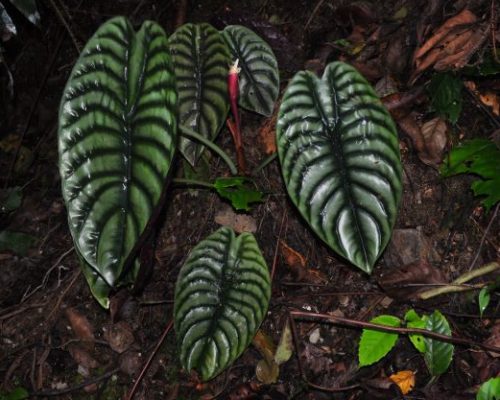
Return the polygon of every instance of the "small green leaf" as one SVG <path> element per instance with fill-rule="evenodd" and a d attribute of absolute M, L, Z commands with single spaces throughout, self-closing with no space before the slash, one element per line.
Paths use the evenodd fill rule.
<path fill-rule="evenodd" d="M 476 400 L 500 400 L 500 377 L 495 377 L 497 378 L 492 378 L 482 384 L 476 396 Z"/>
<path fill-rule="evenodd" d="M 22 197 L 22 191 L 21 187 L 17 186 L 16 187 L 8 188 L 4 190 L 0 189 L 0 213 L 7 213 L 15 210 L 21 205 Z"/>
<path fill-rule="evenodd" d="M 290 359 L 293 353 L 293 340 L 289 321 L 287 320 L 284 327 L 282 334 L 274 356 L 274 362 L 279 365 L 282 364 Z"/>
<path fill-rule="evenodd" d="M 232 177 L 228 178 L 217 178 L 214 183 L 214 187 L 220 196 L 230 201 L 233 207 L 237 210 L 243 210 L 247 211 L 250 209 L 249 204 L 256 202 L 261 202 L 263 197 L 263 193 L 251 187 L 250 184 L 251 180 L 243 177 Z"/>
<path fill-rule="evenodd" d="M 479 309 L 481 318 L 482 317 L 485 310 L 489 304 L 491 296 L 488 287 L 483 287 L 480 292 L 478 297 Z"/>
<path fill-rule="evenodd" d="M 398 333 L 390 333 L 368 329 L 363 329 L 363 331 L 360 342 L 358 355 L 359 359 L 359 364 L 361 367 L 373 364 L 389 353 L 396 343 L 398 338 Z M 369 322 L 395 327 L 399 327 L 401 322 L 399 318 L 389 315 L 380 315 Z"/>
<path fill-rule="evenodd" d="M 449 73 L 438 73 L 433 76 L 429 85 L 428 89 L 431 99 L 431 108 L 439 114 L 449 119 L 454 125 L 457 121 L 462 110 L 462 90 L 463 84 L 460 79 Z"/>
<path fill-rule="evenodd" d="M 452 360 L 454 348 L 452 344 L 433 339 L 425 338 L 425 343 L 426 347 L 424 355 L 424 359 L 431 375 L 436 376 L 445 372 L 448 368 Z M 445 317 L 437 310 L 432 314 L 430 315 L 426 323 L 426 329 L 430 331 L 446 335 L 451 337 L 451 330 Z"/>
<path fill-rule="evenodd" d="M 471 186 L 476 196 L 485 196 L 482 202 L 487 211 L 500 200 L 500 164 L 498 161 L 500 158 L 500 149 L 492 141 L 485 139 L 475 139 L 466 142 L 455 148 L 450 152 L 447 162 L 444 163 L 441 169 L 441 174 L 445 177 L 463 173 L 469 173 L 479 175 L 482 179 L 475 181 Z"/>
<path fill-rule="evenodd" d="M 406 313 L 405 318 L 406 324 L 408 328 L 416 328 L 423 329 L 425 328 L 427 317 L 420 317 L 412 308 Z M 424 338 L 421 334 L 410 334 L 409 337 L 410 340 L 414 346 L 419 352 L 424 353 L 426 348 Z"/>
<path fill-rule="evenodd" d="M 5 251 L 11 251 L 21 256 L 26 256 L 29 250 L 33 245 L 36 241 L 36 238 L 34 236 L 24 233 L 5 230 L 0 232 L 0 252 Z"/>
<path fill-rule="evenodd" d="M 28 398 L 29 394 L 27 390 L 23 387 L 17 387 L 12 390 L 13 391 L 7 392 L 0 392 L 0 400 L 23 400 Z"/>
<path fill-rule="evenodd" d="M 496 61 L 493 55 L 493 52 L 489 52 L 480 64 L 475 66 L 469 66 L 462 69 L 461 72 L 466 75 L 478 76 L 482 76 L 495 75 L 500 73 L 500 63 Z M 500 52 L 497 51 L 497 55 L 500 55 Z"/>

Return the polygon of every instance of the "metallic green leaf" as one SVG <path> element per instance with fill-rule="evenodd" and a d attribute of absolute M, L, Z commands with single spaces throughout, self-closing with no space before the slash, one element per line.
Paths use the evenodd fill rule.
<path fill-rule="evenodd" d="M 223 35 L 225 40 L 230 50 L 233 59 L 239 61 L 239 66 L 241 70 L 239 78 L 239 103 L 242 107 L 266 116 L 270 116 L 273 111 L 275 102 L 278 96 L 279 90 L 279 73 L 277 60 L 271 48 L 267 43 L 251 30 L 245 27 L 237 25 L 231 25 L 224 28 Z"/>
<path fill-rule="evenodd" d="M 249 344 L 266 314 L 271 292 L 270 278 L 267 266 L 253 235 L 249 233 L 244 233 L 237 237 L 232 229 L 223 227 L 198 244 L 192 251 L 179 274 L 175 291 L 174 314 L 175 327 L 178 340 L 181 363 L 186 370 L 195 369 L 201 376 L 203 380 L 208 380 L 218 374 L 239 357 Z"/>
<path fill-rule="evenodd" d="M 193 130 L 206 138 L 213 140 L 217 135 L 226 118 L 229 108 L 227 81 L 230 60 L 228 50 L 221 35 L 217 30 L 207 23 L 197 24 L 188 23 L 177 29 L 169 39 L 169 45 L 172 53 L 179 97 L 179 123 Z M 183 137 L 180 141 L 180 151 L 189 162 L 194 166 L 204 149 L 202 145 Z"/>
<path fill-rule="evenodd" d="M 312 229 L 335 251 L 366 272 L 371 273 L 374 264 L 389 241 L 395 221 L 402 190 L 401 177 L 401 167 L 397 135 L 394 123 L 369 84 L 353 67 L 341 62 L 335 62 L 328 65 L 321 80 L 310 72 L 298 72 L 286 90 L 279 113 L 277 127 L 277 137 L 278 151 L 285 183 L 290 197 Z"/>
<path fill-rule="evenodd" d="M 77 250 L 91 269 L 110 287 L 120 284 L 137 244 L 159 204 L 176 146 L 176 108 L 177 96 L 166 36 L 161 27 L 150 21 L 145 22 L 136 34 L 126 18 L 118 17 L 103 24 L 85 46 L 72 72 L 64 91 L 60 107 L 59 122 L 59 163 L 64 201 L 68 210 L 69 227 Z"/>

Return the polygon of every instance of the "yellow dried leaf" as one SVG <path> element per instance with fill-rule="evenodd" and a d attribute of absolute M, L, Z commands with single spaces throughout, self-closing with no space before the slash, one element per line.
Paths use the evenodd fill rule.
<path fill-rule="evenodd" d="M 413 388 L 415 384 L 415 373 L 410 370 L 404 370 L 390 376 L 389 379 L 399 386 L 401 392 L 405 395 L 410 392 Z"/>

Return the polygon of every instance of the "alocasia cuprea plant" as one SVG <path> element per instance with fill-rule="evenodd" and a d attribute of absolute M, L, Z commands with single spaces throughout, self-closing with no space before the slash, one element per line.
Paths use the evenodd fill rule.
<path fill-rule="evenodd" d="M 160 26 L 147 20 L 136 33 L 126 18 L 118 17 L 103 24 L 86 45 L 73 69 L 62 97 L 59 119 L 59 150 L 63 195 L 68 211 L 69 226 L 84 273 L 94 296 L 105 307 L 109 307 L 109 293 L 118 286 L 134 283 L 140 267 L 137 255 L 160 207 L 177 145 L 190 164 L 195 164 L 202 151 L 201 143 L 211 146 L 228 114 L 227 74 L 230 63 L 236 60 L 241 68 L 239 105 L 262 115 L 271 115 L 279 90 L 278 65 L 270 47 L 252 31 L 240 26 L 230 26 L 220 32 L 207 24 L 188 24 L 180 28 L 168 39 Z M 401 194 L 401 168 L 394 124 L 369 85 L 354 68 L 342 63 L 331 63 L 321 79 L 310 73 L 298 73 L 287 88 L 280 110 L 277 131 L 279 157 L 290 197 L 317 234 L 337 252 L 368 273 L 389 240 Z M 174 317 L 182 364 L 187 370 L 195 369 L 205 381 L 220 373 L 245 350 L 265 316 L 270 298 L 270 276 L 264 259 L 252 234 L 245 233 L 237 237 L 231 229 L 223 227 L 195 247 L 180 272 L 175 291 Z M 214 187 L 230 198 L 235 198 L 231 190 L 244 182 L 242 178 L 234 177 L 216 181 Z M 258 193 L 249 200 L 236 197 L 240 208 L 247 209 L 249 201 L 259 201 Z M 192 136 L 178 141 L 178 131 Z"/>

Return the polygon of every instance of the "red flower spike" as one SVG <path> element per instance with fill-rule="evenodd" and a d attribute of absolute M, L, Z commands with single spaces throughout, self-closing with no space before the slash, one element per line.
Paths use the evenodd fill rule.
<path fill-rule="evenodd" d="M 238 75 L 241 70 L 238 66 L 240 60 L 236 59 L 236 60 L 229 70 L 228 79 L 228 89 L 231 112 L 233 115 L 235 123 L 233 124 L 228 118 L 227 123 L 234 140 L 240 172 L 246 173 L 246 163 L 244 155 L 241 135 L 240 126 L 240 120 L 238 107 L 239 87 L 239 82 Z"/>

